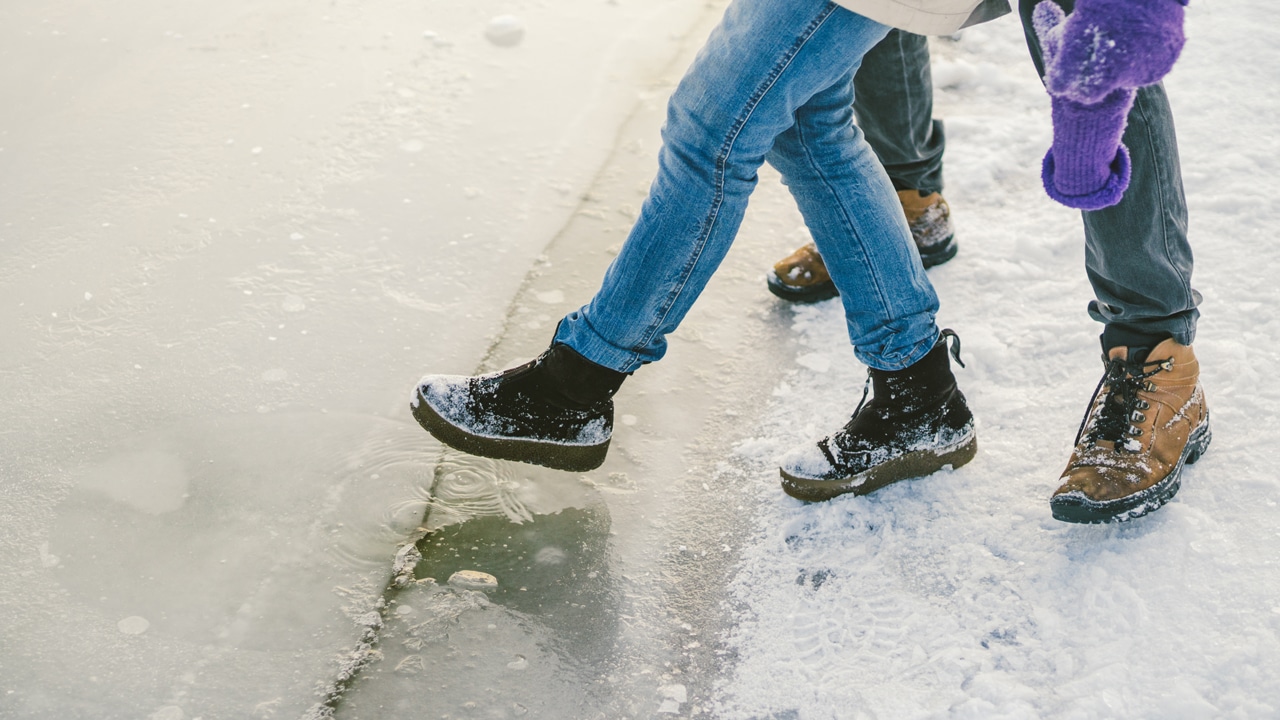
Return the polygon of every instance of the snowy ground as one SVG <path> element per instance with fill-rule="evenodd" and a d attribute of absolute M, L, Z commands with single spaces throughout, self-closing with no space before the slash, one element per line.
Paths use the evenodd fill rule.
<path fill-rule="evenodd" d="M 1025 62 L 1016 23 L 1005 21 L 966 31 L 960 43 L 934 43 L 940 112 L 948 121 L 947 184 L 963 245 L 956 261 L 931 273 L 943 300 L 942 322 L 960 332 L 968 365 L 958 376 L 979 421 L 980 454 L 969 466 L 860 498 L 807 506 L 787 500 L 772 485 L 772 460 L 792 443 L 836 425 L 859 397 L 863 375 L 841 343 L 842 324 L 836 303 L 794 311 L 795 369 L 774 392 L 779 398 L 718 482 L 755 487 L 762 498 L 755 537 L 747 545 L 731 595 L 742 619 L 729 638 L 741 661 L 723 685 L 723 717 L 1255 718 L 1280 716 L 1280 527 L 1277 523 L 1277 393 L 1261 372 L 1276 362 L 1276 285 L 1268 270 L 1272 231 L 1280 217 L 1265 188 L 1280 165 L 1276 98 L 1261 75 L 1243 72 L 1238 60 L 1280 56 L 1280 33 L 1263 23 L 1263 5 L 1248 1 L 1192 4 L 1186 54 L 1167 84 L 1177 113 L 1197 261 L 1195 284 L 1206 296 L 1197 347 L 1215 425 L 1214 446 L 1201 463 L 1188 470 L 1178 500 L 1152 516 L 1121 527 L 1076 527 L 1053 521 L 1046 507 L 1100 368 L 1096 326 L 1087 319 L 1081 230 L 1072 213 L 1054 207 L 1036 188 L 1036 161 L 1049 141 L 1044 98 Z"/>
<path fill-rule="evenodd" d="M 1047 105 L 1012 17 L 934 43 L 937 112 L 948 121 L 947 192 L 959 224 L 961 255 L 931 272 L 969 367 L 958 375 L 979 419 L 980 454 L 970 466 L 861 497 L 803 506 L 780 493 L 773 460 L 788 447 L 843 423 L 863 387 L 835 303 L 789 308 L 763 291 L 764 269 L 804 237 L 797 214 L 773 173 L 765 171 L 738 244 L 659 364 L 641 371 L 620 393 L 614 451 L 602 470 L 580 477 L 442 452 L 407 416 L 407 392 L 422 371 L 468 372 L 536 353 L 560 315 L 587 299 L 640 202 L 652 171 L 663 101 L 722 6 L 673 0 L 470 3 L 228 2 L 201 8 L 138 0 L 101 7 L 63 1 L 0 8 L 0 426 L 0 718 L 41 718 L 532 717 L 1271 717 L 1280 714 L 1280 601 L 1276 395 L 1261 370 L 1276 363 L 1271 230 L 1280 221 L 1267 189 L 1280 161 L 1272 67 L 1280 60 L 1280 34 L 1260 0 L 1193 3 L 1184 58 L 1168 81 L 1178 121 L 1204 316 L 1197 348 L 1215 424 L 1215 443 L 1168 508 L 1125 527 L 1072 527 L 1051 520 L 1046 503 L 1100 369 L 1078 219 L 1038 189 L 1037 164 L 1049 141 Z M 490 570 L 501 584 L 487 595 L 443 586 L 454 569 Z M 507 13 L 523 21 L 524 38 L 509 48 L 484 39 L 490 19 Z"/>

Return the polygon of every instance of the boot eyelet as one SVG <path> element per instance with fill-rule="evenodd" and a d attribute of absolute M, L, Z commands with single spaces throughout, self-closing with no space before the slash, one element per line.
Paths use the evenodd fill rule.
<path fill-rule="evenodd" d="M 1133 437 L 1140 437 L 1143 433 L 1142 429 L 1132 426 L 1130 426 L 1129 430 L 1129 434 Z"/>
<path fill-rule="evenodd" d="M 1165 371 L 1171 371 L 1174 366 L 1172 359 L 1166 359 L 1160 363 L 1161 369 Z"/>
<path fill-rule="evenodd" d="M 1157 389 L 1154 383 L 1147 380 L 1144 384 L 1145 389 L 1149 392 L 1153 392 Z"/>
<path fill-rule="evenodd" d="M 1144 422 L 1146 419 L 1144 415 L 1138 411 L 1134 411 L 1130 417 L 1131 421 L 1137 423 Z"/>

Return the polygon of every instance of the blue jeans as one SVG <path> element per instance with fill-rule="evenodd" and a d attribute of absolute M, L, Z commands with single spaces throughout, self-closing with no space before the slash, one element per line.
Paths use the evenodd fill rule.
<path fill-rule="evenodd" d="M 737 233 L 760 167 L 766 160 L 782 174 L 841 294 L 849 334 L 858 358 L 873 369 L 898 370 L 914 364 L 930 351 L 937 339 L 937 297 L 922 268 L 892 184 L 852 120 L 853 77 L 864 54 L 885 36 L 889 28 L 824 0 L 735 0 L 679 85 L 669 103 L 657 176 L 637 221 L 592 301 L 563 319 L 554 337 L 595 363 L 626 373 L 664 356 L 667 335 L 675 330 L 726 254 Z"/>

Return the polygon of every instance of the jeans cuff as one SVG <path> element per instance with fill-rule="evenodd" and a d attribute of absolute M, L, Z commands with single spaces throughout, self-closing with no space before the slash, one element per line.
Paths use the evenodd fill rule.
<path fill-rule="evenodd" d="M 645 363 L 634 350 L 620 348 L 603 339 L 591 327 L 580 309 L 567 314 L 560 322 L 552 342 L 565 344 L 590 361 L 601 366 L 623 373 L 632 373 Z"/>

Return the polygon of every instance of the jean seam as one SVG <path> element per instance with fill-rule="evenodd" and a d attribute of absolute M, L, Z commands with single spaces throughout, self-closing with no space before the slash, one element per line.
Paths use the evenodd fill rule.
<path fill-rule="evenodd" d="M 833 203 L 839 208 L 839 216 L 846 232 L 853 241 L 852 245 L 857 248 L 872 280 L 876 298 L 883 308 L 886 317 L 893 317 L 894 313 L 884 292 L 883 279 L 879 276 L 878 269 L 868 258 L 864 241 L 859 234 L 855 225 L 850 218 L 844 203 L 837 202 Z M 814 175 L 819 179 L 829 195 L 835 198 L 839 197 L 832 183 L 814 157 L 808 142 L 805 137 L 805 130 L 802 123 L 797 122 L 795 126 L 797 138 L 805 159 Z"/>
<path fill-rule="evenodd" d="M 900 33 L 895 37 L 897 54 L 899 59 L 900 79 L 900 87 L 909 89 L 912 85 L 907 76 L 907 64 L 904 47 L 905 37 Z M 916 96 L 908 90 L 904 92 L 904 104 L 907 111 L 907 117 L 914 118 L 917 112 L 915 108 Z M 912 137 L 913 145 L 913 150 L 918 150 L 919 143 L 915 142 L 916 138 Z M 918 151 L 912 162 L 920 162 Z M 915 128 L 909 126 L 909 131 Z M 908 133 L 909 137 L 915 133 Z"/>
<path fill-rule="evenodd" d="M 1147 93 L 1143 93 L 1142 101 L 1135 104 L 1147 129 L 1145 136 L 1147 147 L 1147 152 L 1157 176 L 1156 186 L 1158 207 L 1160 211 L 1160 231 L 1161 245 L 1166 263 L 1181 281 L 1182 305 L 1184 309 L 1189 305 L 1194 306 L 1190 290 L 1190 277 L 1184 275 L 1180 267 L 1173 260 L 1170 250 L 1170 233 L 1168 225 L 1167 199 L 1164 179 L 1166 175 L 1165 168 L 1161 165 L 1162 157 L 1157 153 L 1151 130 L 1153 126 L 1147 112 Z"/>
<path fill-rule="evenodd" d="M 677 282 L 659 309 L 657 317 L 641 338 L 640 347 L 648 346 L 681 295 L 715 228 L 719 213 L 724 201 L 724 190 L 727 165 L 737 139 L 760 103 L 811 38 L 837 8 L 835 4 L 828 2 L 821 12 L 809 24 L 749 98 L 743 112 L 730 129 L 717 154 L 715 172 L 716 191 L 701 232 L 696 240 L 689 260 L 682 269 Z M 639 360 L 639 353 L 634 353 L 635 360 Z"/>

